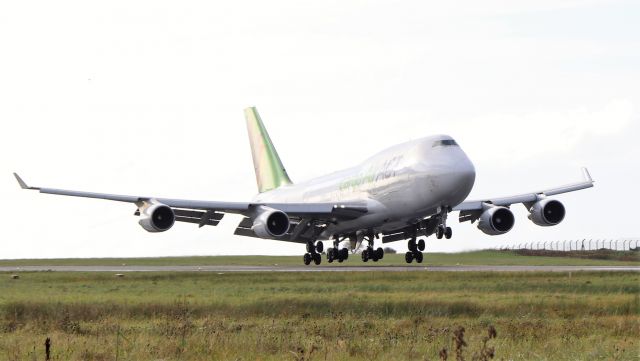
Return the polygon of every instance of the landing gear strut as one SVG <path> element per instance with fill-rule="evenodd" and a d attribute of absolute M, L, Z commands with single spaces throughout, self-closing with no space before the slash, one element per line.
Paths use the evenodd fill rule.
<path fill-rule="evenodd" d="M 312 262 L 316 265 L 320 265 L 322 261 L 321 254 L 324 249 L 324 244 L 320 241 L 315 243 L 312 241 L 308 241 L 306 247 L 307 253 L 303 257 L 304 264 L 308 266 Z"/>
<path fill-rule="evenodd" d="M 327 260 L 330 264 L 337 260 L 340 264 L 341 263 L 348 259 L 349 253 L 347 248 L 339 249 L 340 238 L 336 235 L 333 242 L 333 247 L 327 249 Z"/>
<path fill-rule="evenodd" d="M 368 244 L 367 248 L 363 251 L 361 255 L 362 261 L 366 263 L 370 260 L 374 262 L 378 262 L 384 258 L 384 250 L 381 248 L 374 249 L 374 239 L 375 237 L 372 233 L 366 236 Z"/>
<path fill-rule="evenodd" d="M 443 209 L 441 213 L 440 218 L 441 223 L 436 229 L 436 235 L 437 239 L 442 239 L 443 237 L 447 239 L 451 239 L 452 237 L 452 230 L 451 228 L 446 226 L 447 217 L 448 213 L 446 209 Z"/>

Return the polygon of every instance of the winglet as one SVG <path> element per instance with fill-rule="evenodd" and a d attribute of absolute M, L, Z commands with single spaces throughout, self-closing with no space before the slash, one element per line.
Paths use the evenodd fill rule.
<path fill-rule="evenodd" d="M 582 170 L 584 178 L 587 182 L 594 182 L 587 168 L 585 167 L 583 167 Z"/>
<path fill-rule="evenodd" d="M 22 189 L 26 189 L 37 190 L 38 188 L 33 187 L 29 187 L 24 181 L 18 174 L 14 172 L 13 174 L 19 184 Z"/>

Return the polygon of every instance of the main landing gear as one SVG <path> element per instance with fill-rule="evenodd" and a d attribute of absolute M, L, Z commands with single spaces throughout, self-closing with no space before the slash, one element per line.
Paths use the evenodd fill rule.
<path fill-rule="evenodd" d="M 361 255 L 362 261 L 366 263 L 370 260 L 374 262 L 378 262 L 384 258 L 384 250 L 381 248 L 374 249 L 374 234 L 366 236 L 368 244 L 367 248 L 363 251 Z"/>
<path fill-rule="evenodd" d="M 348 259 L 349 255 L 348 249 L 346 248 L 339 249 L 339 245 L 340 241 L 338 236 L 335 236 L 333 243 L 333 247 L 327 249 L 327 260 L 330 264 L 337 260 L 340 264 L 341 263 Z"/>
<path fill-rule="evenodd" d="M 412 238 L 412 239 L 408 241 L 408 245 L 409 251 L 405 255 L 405 259 L 406 263 L 411 264 L 414 260 L 419 264 L 423 262 L 424 257 L 422 252 L 425 250 L 426 246 L 424 239 L 416 240 L 416 238 Z"/>
<path fill-rule="evenodd" d="M 303 257 L 304 264 L 308 266 L 312 262 L 316 265 L 320 265 L 322 261 L 321 254 L 324 249 L 323 243 L 319 241 L 315 243 L 309 240 L 306 245 L 307 253 Z"/>

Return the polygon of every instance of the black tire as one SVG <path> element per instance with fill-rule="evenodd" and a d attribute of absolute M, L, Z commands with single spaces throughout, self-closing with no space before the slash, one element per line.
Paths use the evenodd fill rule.
<path fill-rule="evenodd" d="M 306 253 L 303 257 L 304 264 L 307 266 L 311 264 L 312 258 L 310 253 Z"/>
<path fill-rule="evenodd" d="M 367 249 L 369 257 L 369 259 L 374 260 L 372 261 L 377 262 L 379 259 L 376 252 L 372 247 L 368 247 Z"/>
<path fill-rule="evenodd" d="M 333 263 L 334 259 L 335 260 L 334 256 L 335 254 L 333 250 L 333 248 L 328 248 L 327 251 L 326 256 L 327 254 L 327 259 L 328 263 Z"/>
<path fill-rule="evenodd" d="M 324 244 L 320 241 L 316 243 L 316 248 L 315 246 L 317 253 L 322 253 L 324 249 Z"/>
<path fill-rule="evenodd" d="M 422 252 L 416 252 L 414 255 L 416 262 L 420 264 L 424 262 L 423 261 L 424 257 Z"/>
<path fill-rule="evenodd" d="M 378 248 L 376 251 L 376 255 L 378 259 L 382 260 L 384 257 L 384 250 L 382 248 Z"/>
<path fill-rule="evenodd" d="M 444 233 L 444 234 L 446 238 L 447 239 L 451 239 L 452 237 L 452 229 L 449 227 L 447 227 Z"/>
<path fill-rule="evenodd" d="M 347 248 L 343 248 L 339 251 L 340 255 L 340 259 L 342 259 L 344 261 L 348 260 L 349 256 L 349 253 Z"/>
<path fill-rule="evenodd" d="M 369 254 L 368 249 L 365 249 L 361 254 L 361 258 L 363 262 L 367 263 L 369 259 Z"/>
<path fill-rule="evenodd" d="M 444 234 L 444 231 L 442 226 L 438 226 L 438 227 L 436 231 L 436 235 L 437 239 L 442 239 Z"/>
<path fill-rule="evenodd" d="M 405 255 L 405 259 L 406 263 L 411 264 L 413 261 L 413 253 L 411 252 L 407 252 Z"/>
<path fill-rule="evenodd" d="M 424 239 L 420 239 L 418 242 L 417 246 L 417 250 L 421 252 L 423 252 L 425 250 L 426 246 L 425 240 Z"/>
<path fill-rule="evenodd" d="M 409 251 L 414 252 L 415 252 L 417 248 L 416 241 L 415 239 L 411 239 L 408 243 L 408 247 Z"/>
<path fill-rule="evenodd" d="M 314 253 L 315 251 L 315 247 L 312 242 L 307 242 L 306 247 L 307 254 L 308 253 Z"/>
<path fill-rule="evenodd" d="M 313 255 L 313 260 L 315 264 L 316 265 L 320 265 L 322 261 L 322 258 L 320 254 L 316 253 L 314 254 Z"/>

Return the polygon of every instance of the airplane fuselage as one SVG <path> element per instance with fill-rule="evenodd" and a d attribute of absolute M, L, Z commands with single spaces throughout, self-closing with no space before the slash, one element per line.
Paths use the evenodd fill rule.
<path fill-rule="evenodd" d="M 372 230 L 376 233 L 401 228 L 418 220 L 437 214 L 443 209 L 450 209 L 463 202 L 470 193 L 475 181 L 475 169 L 469 158 L 450 136 L 443 135 L 422 138 L 394 146 L 375 155 L 355 167 L 337 172 L 305 182 L 281 187 L 255 196 L 254 202 L 341 202 L 355 200 L 365 200 L 369 211 L 366 215 L 352 221 L 346 221 L 328 226 L 320 238 L 329 239 L 335 234 L 345 234 L 364 229 Z"/>

